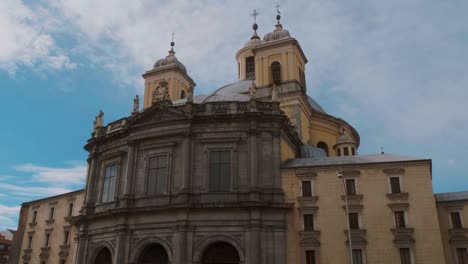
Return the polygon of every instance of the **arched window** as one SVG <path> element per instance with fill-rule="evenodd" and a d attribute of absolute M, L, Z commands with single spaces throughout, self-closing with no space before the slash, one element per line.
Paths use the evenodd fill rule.
<path fill-rule="evenodd" d="M 201 263 L 204 264 L 239 264 L 240 258 L 238 253 L 235 247 L 228 243 L 224 242 L 217 242 L 208 247 L 203 254 Z"/>
<path fill-rule="evenodd" d="M 102 248 L 97 255 L 94 262 L 96 264 L 112 264 L 112 257 L 110 251 L 106 248 Z"/>
<path fill-rule="evenodd" d="M 329 156 L 329 151 L 328 146 L 327 144 L 323 142 L 319 142 L 317 145 L 318 148 L 323 149 L 326 153 L 327 156 Z"/>
<path fill-rule="evenodd" d="M 277 61 L 275 61 L 271 64 L 270 69 L 271 67 L 272 80 L 274 84 L 279 85 L 281 82 L 281 66 L 279 62 Z"/>
<path fill-rule="evenodd" d="M 138 264 L 165 264 L 169 263 L 169 261 L 167 253 L 164 247 L 159 244 L 153 244 L 149 246 L 145 248 L 145 249 L 142 253 L 139 259 Z"/>
<path fill-rule="evenodd" d="M 185 97 L 185 92 L 183 89 L 180 94 L 180 99 L 186 98 Z"/>

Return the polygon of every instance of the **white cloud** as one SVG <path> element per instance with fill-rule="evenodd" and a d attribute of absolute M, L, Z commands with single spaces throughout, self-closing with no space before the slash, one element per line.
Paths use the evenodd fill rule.
<path fill-rule="evenodd" d="M 359 3 L 344 1 L 304 0 L 284 3 L 282 23 L 301 44 L 309 60 L 307 71 L 309 91 L 316 98 L 329 100 L 331 106 L 327 111 L 351 120 L 362 115 L 373 122 L 380 132 L 410 142 L 425 142 L 447 137 L 447 127 L 454 127 L 452 136 L 467 141 L 464 135 L 468 129 L 468 112 L 464 110 L 465 100 L 468 96 L 468 76 L 464 73 L 468 59 L 468 22 L 463 10 L 468 10 L 468 2 L 427 1 L 427 0 L 379 2 L 369 0 Z M 196 92 L 206 93 L 237 78 L 237 69 L 233 54 L 250 38 L 252 19 L 248 16 L 253 8 L 261 9 L 258 20 L 260 36 L 273 30 L 275 12 L 271 2 L 262 0 L 246 2 L 232 1 L 124 1 L 104 1 L 82 0 L 46 1 L 39 5 L 32 7 L 24 5 L 20 0 L 9 0 L 0 6 L 0 28 L 4 29 L 5 40 L 0 45 L 0 68 L 13 72 L 19 64 L 35 67 L 37 63 L 50 70 L 77 67 L 77 63 L 71 60 L 69 54 L 88 58 L 93 65 L 88 67 L 102 67 L 114 73 L 115 82 L 143 90 L 141 73 L 149 69 L 156 60 L 167 55 L 172 30 L 176 32 L 176 50 L 178 58 L 186 65 L 189 73 L 198 84 Z M 54 37 L 64 35 L 74 38 L 72 46 L 60 47 Z"/>
<path fill-rule="evenodd" d="M 5 70 L 11 74 L 14 74 L 18 68 L 23 65 L 37 70 L 41 69 L 45 70 L 72 69 L 77 67 L 57 45 L 51 33 L 51 26 L 54 20 L 43 8 L 38 7 L 34 9 L 25 5 L 21 0 L 5 0 L 0 2 L 0 35 L 2 40 L 0 43 L 0 69 Z"/>
<path fill-rule="evenodd" d="M 38 182 L 47 183 L 51 183 L 55 185 L 59 185 L 64 186 L 83 183 L 86 176 L 87 169 L 87 165 L 82 163 L 78 164 L 75 164 L 71 167 L 63 168 L 59 168 L 49 167 L 31 164 L 25 164 L 13 167 L 20 172 L 27 172 L 32 174 L 32 180 Z"/>
<path fill-rule="evenodd" d="M 18 224 L 16 220 L 14 220 L 18 217 L 20 209 L 20 206 L 5 206 L 7 205 L 0 204 L 0 231 L 2 231 L 7 228 L 11 229 L 16 230 Z"/>

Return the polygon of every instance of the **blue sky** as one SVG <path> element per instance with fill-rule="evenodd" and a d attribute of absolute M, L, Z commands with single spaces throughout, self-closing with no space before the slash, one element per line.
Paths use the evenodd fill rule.
<path fill-rule="evenodd" d="M 203 94 L 236 80 L 235 52 L 250 38 L 252 19 L 249 15 L 255 7 L 260 12 L 258 33 L 262 35 L 274 30 L 274 1 L 111 1 L 78 0 L 42 1 L 5 0 L 0 2 L 0 113 L 3 125 L 0 131 L 0 229 L 16 227 L 20 204 L 27 201 L 82 188 L 86 172 L 86 154 L 83 147 L 91 132 L 93 119 L 100 109 L 104 110 L 106 123 L 129 114 L 135 94 L 142 96 L 143 86 L 141 75 L 159 58 L 166 56 L 172 31 L 176 32 L 176 56 L 182 61 L 197 84 L 196 94 Z M 280 1 L 283 25 L 300 43 L 309 61 L 306 72 L 309 92 L 330 113 L 346 120 L 358 130 L 361 136 L 360 154 L 378 153 L 383 146 L 384 152 L 433 159 L 433 184 L 436 192 L 468 190 L 468 112 L 464 109 L 468 96 L 468 76 L 466 72 L 468 57 L 468 2 L 461 0 L 444 1 L 430 0 L 394 1 L 303 0 L 299 1 Z"/>

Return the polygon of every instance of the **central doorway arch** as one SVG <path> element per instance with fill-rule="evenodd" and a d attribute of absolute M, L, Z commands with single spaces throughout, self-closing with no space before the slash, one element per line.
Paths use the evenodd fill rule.
<path fill-rule="evenodd" d="M 169 259 L 166 251 L 164 247 L 159 244 L 153 244 L 148 246 L 147 246 L 143 251 L 139 259 L 138 264 L 167 264 L 169 263 Z"/>
<path fill-rule="evenodd" d="M 112 256 L 109 250 L 105 247 L 101 249 L 96 256 L 94 263 L 97 264 L 112 264 Z"/>
<path fill-rule="evenodd" d="M 203 252 L 201 264 L 240 264 L 240 259 L 239 254 L 236 248 L 230 244 L 225 242 L 216 242 L 205 249 L 204 254 Z"/>

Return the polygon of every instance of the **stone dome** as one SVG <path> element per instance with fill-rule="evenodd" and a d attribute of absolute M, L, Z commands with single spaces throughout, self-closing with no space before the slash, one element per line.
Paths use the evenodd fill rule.
<path fill-rule="evenodd" d="M 327 154 L 324 149 L 319 148 L 308 144 L 309 145 L 304 145 L 300 147 L 300 152 L 301 158 L 310 158 L 327 157 Z"/>
<path fill-rule="evenodd" d="M 282 39 L 291 38 L 289 31 L 282 28 L 283 27 L 278 28 L 278 26 L 275 30 L 267 34 L 263 37 L 263 41 L 266 42 L 268 42 Z"/>
<path fill-rule="evenodd" d="M 345 143 L 354 144 L 356 143 L 347 135 L 343 133 L 343 135 L 342 133 L 338 139 L 336 144 L 338 145 L 339 144 L 347 144 Z"/>
<path fill-rule="evenodd" d="M 186 69 L 186 67 L 179 61 L 175 55 L 175 53 L 172 48 L 166 57 L 158 60 L 154 65 L 154 70 L 161 69 L 163 69 L 173 67 L 179 68 L 181 70 L 185 73 L 187 72 Z"/>
<path fill-rule="evenodd" d="M 252 46 L 256 46 L 261 44 L 263 43 L 262 40 L 261 40 L 258 38 L 253 38 L 251 39 L 244 44 L 244 47 Z"/>

